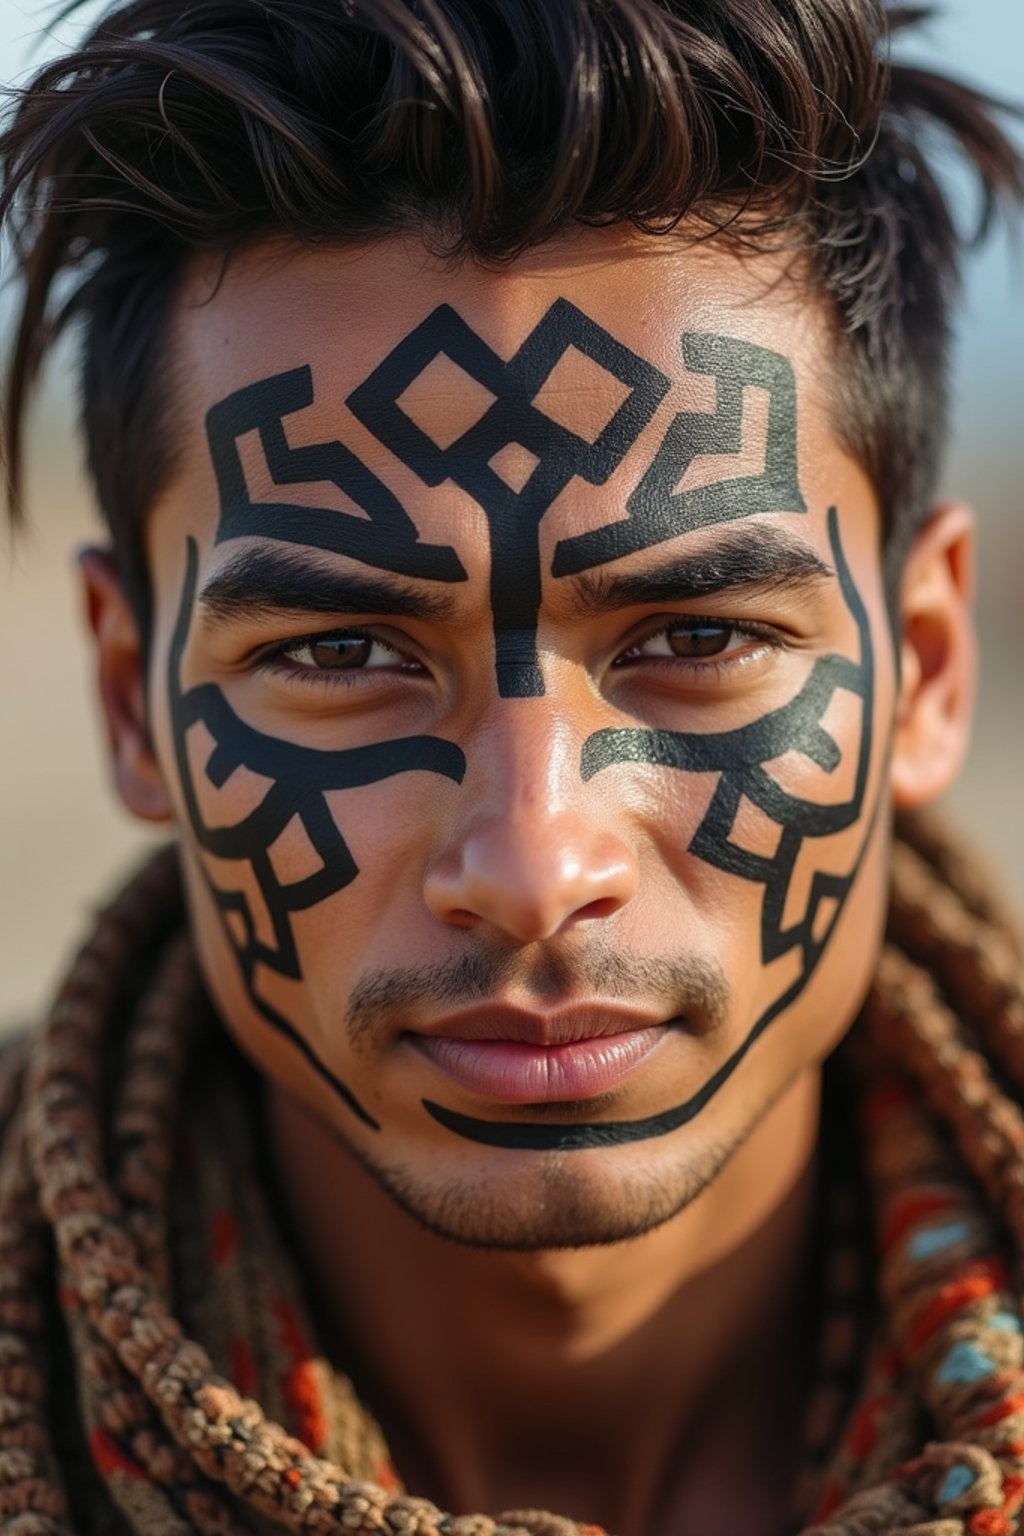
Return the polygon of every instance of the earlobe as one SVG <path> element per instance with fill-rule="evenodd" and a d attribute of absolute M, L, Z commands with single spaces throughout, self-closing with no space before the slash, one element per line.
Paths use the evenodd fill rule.
<path fill-rule="evenodd" d="M 907 557 L 903 573 L 898 614 L 902 676 L 896 705 L 890 774 L 894 807 L 905 810 L 924 806 L 942 795 L 956 779 L 968 747 L 976 684 L 976 642 L 972 616 L 974 580 L 974 517 L 968 506 L 951 502 L 938 508 L 917 535 Z"/>
<path fill-rule="evenodd" d="M 79 552 L 78 560 L 83 582 L 87 619 L 95 640 L 96 674 L 114 780 L 121 801 L 132 814 L 147 821 L 164 822 L 171 820 L 171 808 L 153 748 L 145 703 L 144 649 L 135 613 L 126 593 L 117 564 L 111 551 L 90 546 Z"/>

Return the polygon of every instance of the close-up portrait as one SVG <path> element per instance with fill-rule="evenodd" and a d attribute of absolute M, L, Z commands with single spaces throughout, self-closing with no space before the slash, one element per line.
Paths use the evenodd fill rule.
<path fill-rule="evenodd" d="M 1024 9 L 1011 0 L 435 0 L 0 0 L 0 869 L 0 1534 L 66 1536 L 1024 1536 L 1024 510 Z"/>

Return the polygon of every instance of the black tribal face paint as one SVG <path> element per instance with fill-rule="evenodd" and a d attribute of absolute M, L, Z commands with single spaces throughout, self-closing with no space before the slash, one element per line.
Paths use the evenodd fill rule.
<path fill-rule="evenodd" d="M 168 661 L 168 692 L 176 762 L 192 832 L 203 853 L 220 860 L 240 861 L 251 870 L 269 919 L 273 941 L 261 943 L 249 901 L 241 890 L 222 889 L 207 876 L 207 882 L 239 964 L 250 1000 L 266 1022 L 289 1039 L 365 1125 L 379 1129 L 348 1086 L 322 1062 L 296 1027 L 259 992 L 260 968 L 294 980 L 302 978 L 291 915 L 310 908 L 349 885 L 359 872 L 325 799 L 327 792 L 360 786 L 412 771 L 435 772 L 459 784 L 466 768 L 463 753 L 454 743 L 430 736 L 414 736 L 343 750 L 313 749 L 261 733 L 245 723 L 232 708 L 220 687 L 209 682 L 183 690 L 180 672 L 195 600 L 197 557 L 195 542 L 188 540 L 185 583 Z M 238 769 L 248 769 L 270 782 L 264 798 L 240 821 L 228 826 L 211 826 L 204 817 L 189 757 L 188 734 L 197 724 L 205 727 L 214 744 L 203 770 L 212 787 L 221 788 Z M 286 885 L 278 879 L 271 857 L 271 847 L 294 819 L 298 821 L 321 863 L 316 872 Z M 234 931 L 227 915 L 235 914 L 242 936 Z"/>
<path fill-rule="evenodd" d="M 509 360 L 505 362 L 449 305 L 437 308 L 401 342 L 345 401 L 356 418 L 428 487 L 453 482 L 482 508 L 492 539 L 490 588 L 498 688 L 503 697 L 537 696 L 545 692 L 535 642 L 542 587 L 539 548 L 539 523 L 573 478 L 597 486 L 606 482 L 647 426 L 671 385 L 664 374 L 567 301 L 557 300 Z M 551 575 L 574 575 L 675 537 L 681 532 L 762 512 L 805 512 L 796 472 L 795 383 L 791 365 L 781 354 L 729 337 L 686 333 L 681 352 L 688 369 L 715 379 L 716 406 L 713 412 L 679 412 L 627 501 L 627 518 L 558 543 Z M 453 547 L 419 544 L 414 524 L 391 491 L 339 440 L 294 449 L 287 442 L 282 418 L 313 403 L 311 371 L 303 367 L 247 386 L 221 401 L 208 415 L 207 430 L 223 508 L 217 542 L 252 535 L 307 544 L 406 575 L 447 583 L 465 580 L 465 571 Z M 403 397 L 441 357 L 454 364 L 483 397 L 477 420 L 443 445 L 428 435 L 403 405 Z M 619 402 L 591 437 L 557 421 L 537 402 L 569 353 L 578 353 L 604 374 L 610 398 Z M 706 454 L 736 454 L 742 446 L 743 398 L 747 386 L 768 392 L 767 462 L 760 473 L 675 492 L 691 461 Z M 282 501 L 253 503 L 248 495 L 237 440 L 257 431 L 274 485 L 332 482 L 368 514 L 364 517 Z M 529 474 L 514 487 L 501 472 L 501 456 L 511 449 L 524 456 Z"/>
<path fill-rule="evenodd" d="M 787 929 L 782 920 L 797 860 L 808 840 L 828 837 L 854 827 L 862 819 L 872 751 L 875 672 L 868 617 L 843 555 L 835 508 L 829 511 L 829 535 L 840 587 L 860 639 L 858 660 L 830 654 L 817 659 L 803 687 L 790 702 L 743 727 L 723 733 L 693 733 L 613 727 L 596 733 L 584 742 L 581 769 L 585 781 L 617 764 L 630 763 L 720 775 L 710 804 L 688 850 L 715 867 L 764 887 L 759 941 L 764 965 L 793 950 L 800 956 L 800 974 L 760 1014 L 739 1046 L 694 1095 L 658 1114 L 631 1121 L 559 1124 L 516 1124 L 473 1118 L 428 1101 L 424 1105 L 437 1121 L 467 1139 L 492 1146 L 543 1151 L 613 1146 L 663 1136 L 692 1120 L 713 1098 L 767 1027 L 800 996 L 817 967 L 850 894 L 870 838 L 874 817 L 870 815 L 857 856 L 846 875 L 815 873 L 804 914 Z M 798 753 L 829 773 L 841 763 L 841 751 L 822 723 L 835 692 L 841 688 L 860 699 L 862 719 L 853 791 L 847 800 L 831 805 L 797 798 L 782 788 L 765 766 L 787 753 Z M 769 857 L 749 852 L 730 838 L 745 798 L 780 828 L 776 851 Z M 818 916 L 825 902 L 833 904 L 827 923 L 819 927 Z"/>
<path fill-rule="evenodd" d="M 448 306 L 437 309 L 348 397 L 348 406 L 367 428 L 430 487 L 450 480 L 473 498 L 486 514 L 491 536 L 491 590 L 498 687 L 504 697 L 536 696 L 545 692 L 535 644 L 541 595 L 538 527 L 549 507 L 575 477 L 595 486 L 605 483 L 648 424 L 671 385 L 666 376 L 565 300 L 555 302 L 509 361 L 504 361 Z M 713 413 L 680 412 L 627 504 L 628 519 L 558 543 L 551 572 L 556 577 L 581 572 L 676 536 L 680 531 L 761 511 L 804 511 L 795 473 L 795 432 L 786 430 L 795 412 L 795 385 L 789 363 L 777 354 L 725 337 L 690 335 L 683 337 L 683 356 L 689 368 L 716 378 L 717 406 Z M 401 407 L 401 396 L 442 353 L 494 398 L 478 420 L 445 448 L 430 438 Z M 589 360 L 627 393 L 591 439 L 556 421 L 535 403 L 560 362 L 573 350 Z M 677 494 L 673 492 L 694 456 L 740 451 L 743 389 L 749 384 L 770 391 L 769 454 L 763 474 Z M 513 490 L 494 465 L 509 448 L 524 449 L 535 462 L 523 485 Z"/>
<path fill-rule="evenodd" d="M 346 399 L 347 408 L 386 449 L 430 488 L 450 482 L 474 500 L 485 514 L 490 540 L 489 590 L 498 692 L 509 700 L 544 694 L 536 637 L 544 576 L 540 561 L 540 522 L 571 481 L 605 485 L 651 422 L 671 387 L 667 376 L 565 300 L 557 300 L 507 361 L 494 352 L 454 309 L 442 305 L 411 331 Z M 599 731 L 583 744 L 583 781 L 630 765 L 640 775 L 655 767 L 718 776 L 711 803 L 688 849 L 693 857 L 763 890 L 760 929 L 761 962 L 796 953 L 800 974 L 763 1011 L 729 1059 L 688 1099 L 644 1120 L 572 1124 L 491 1122 L 424 1100 L 426 1113 L 457 1136 L 492 1146 L 541 1151 L 617 1145 L 665 1135 L 695 1117 L 731 1075 L 762 1032 L 799 997 L 816 969 L 849 895 L 869 841 L 873 815 L 847 875 L 816 874 L 802 917 L 785 927 L 787 894 L 804 847 L 855 826 L 862 819 L 872 747 L 874 664 L 866 611 L 844 558 L 834 508 L 828 526 L 840 594 L 857 630 L 859 655 L 820 657 L 791 701 L 738 730 L 703 734 L 630 728 Z M 359 874 L 325 794 L 417 770 L 461 783 L 466 761 L 458 744 L 431 736 L 406 737 L 348 750 L 316 751 L 257 731 L 240 718 L 214 683 L 183 687 L 182 664 L 195 598 L 197 554 L 192 543 L 168 668 L 173 735 L 186 807 L 200 851 L 212 860 L 242 861 L 264 904 L 271 937 L 262 939 L 244 891 L 222 889 L 203 866 L 253 1004 L 267 1022 L 288 1038 L 363 1124 L 380 1129 L 350 1088 L 321 1062 L 299 1030 L 262 994 L 261 974 L 302 981 L 292 918 L 349 885 Z M 685 367 L 714 381 L 714 409 L 676 412 L 624 502 L 624 516 L 557 542 L 549 575 L 553 581 L 587 572 L 699 528 L 761 514 L 807 512 L 797 473 L 796 388 L 792 366 L 782 355 L 734 338 L 686 332 L 680 344 Z M 456 545 L 422 543 L 414 519 L 388 486 L 340 438 L 298 448 L 289 444 L 284 419 L 314 403 L 311 370 L 302 366 L 241 388 L 210 409 L 206 429 L 220 497 L 216 543 L 257 537 L 339 556 L 446 591 L 468 579 Z M 830 773 L 842 755 L 823 723 L 837 689 L 856 696 L 862 708 L 854 787 L 848 799 L 831 806 L 787 793 L 769 769 L 772 761 L 793 752 Z M 414 417 L 409 394 L 439 361 L 463 374 L 480 403 L 474 420 L 437 442 Z M 201 725 L 215 744 L 201 771 L 214 789 L 245 767 L 269 785 L 260 803 L 232 827 L 208 824 L 190 759 L 188 735 Z M 746 389 L 768 398 L 765 464 L 757 472 L 678 490 L 695 459 L 741 452 Z M 359 514 L 278 499 L 252 499 L 239 440 L 254 433 L 275 488 L 330 482 L 352 501 Z M 581 355 L 607 386 L 605 419 L 583 426 L 557 418 L 557 370 L 569 354 Z M 295 819 L 321 862 L 315 872 L 286 885 L 278 879 L 269 850 Z M 745 803 L 775 824 L 780 834 L 772 855 L 751 853 L 732 834 Z"/>

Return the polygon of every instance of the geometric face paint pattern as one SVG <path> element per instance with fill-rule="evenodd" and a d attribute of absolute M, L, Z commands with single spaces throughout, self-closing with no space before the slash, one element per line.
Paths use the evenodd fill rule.
<path fill-rule="evenodd" d="M 693 1119 L 717 1093 L 768 1026 L 797 999 L 812 977 L 845 905 L 871 834 L 871 817 L 855 861 L 843 876 L 819 871 L 813 875 L 804 912 L 786 928 L 783 918 L 796 863 L 810 841 L 841 833 L 862 820 L 873 738 L 874 664 L 868 617 L 843 555 L 835 508 L 828 514 L 828 531 L 840 588 L 860 639 L 858 660 L 832 654 L 817 659 L 800 691 L 786 704 L 747 725 L 719 734 L 609 727 L 588 737 L 582 749 L 582 776 L 586 781 L 616 763 L 635 762 L 718 776 L 717 786 L 688 850 L 708 864 L 763 887 L 760 929 L 761 959 L 766 964 L 793 950 L 800 956 L 799 974 L 761 1013 L 739 1046 L 694 1095 L 661 1113 L 632 1121 L 556 1124 L 502 1123 L 461 1114 L 428 1100 L 424 1106 L 437 1121 L 464 1138 L 491 1146 L 547 1151 L 618 1145 L 665 1135 Z M 821 723 L 835 693 L 839 688 L 859 698 L 861 718 L 853 787 L 848 798 L 836 804 L 815 803 L 786 792 L 765 765 L 787 753 L 799 753 L 825 772 L 834 772 L 841 760 L 840 749 Z M 731 838 L 743 802 L 748 801 L 779 828 L 776 850 L 770 857 L 749 851 Z M 823 910 L 829 913 L 827 922 L 819 922 Z"/>
<path fill-rule="evenodd" d="M 607 481 L 653 418 L 671 385 L 667 377 L 569 302 L 559 298 L 507 361 L 494 352 L 451 306 L 441 305 L 409 333 L 350 395 L 345 403 L 363 426 L 429 487 L 452 483 L 471 497 L 486 516 L 490 541 L 490 590 L 498 692 L 509 699 L 544 693 L 535 637 L 542 590 L 538 532 L 545 513 L 575 477 L 594 486 Z M 626 1123 L 517 1125 L 476 1119 L 424 1100 L 429 1114 L 460 1136 L 497 1146 L 544 1150 L 620 1144 L 665 1134 L 694 1117 L 731 1075 L 755 1040 L 807 985 L 844 907 L 871 832 L 847 876 L 816 875 L 803 917 L 784 927 L 787 898 L 798 859 L 808 843 L 854 825 L 861 818 L 870 755 L 874 670 L 866 614 L 843 557 L 834 508 L 828 525 L 840 587 L 860 638 L 860 658 L 820 657 L 794 700 L 745 727 L 720 734 L 616 729 L 597 732 L 584 745 L 580 770 L 585 781 L 615 763 L 633 762 L 719 776 L 716 789 L 689 851 L 710 864 L 763 887 L 761 950 L 764 963 L 794 950 L 801 973 L 763 1012 L 735 1052 L 694 1096 L 661 1114 Z M 466 760 L 456 744 L 426 735 L 334 752 L 314 751 L 255 731 L 236 715 L 217 686 L 181 687 L 181 663 L 195 597 L 197 554 L 190 540 L 187 577 L 170 657 L 170 696 L 178 767 L 195 836 L 210 857 L 248 861 L 269 920 L 271 940 L 263 943 L 243 892 L 221 890 L 205 872 L 254 1005 L 270 1024 L 288 1037 L 367 1125 L 378 1127 L 348 1086 L 326 1067 L 294 1026 L 259 993 L 260 969 L 301 980 L 291 917 L 351 883 L 358 871 L 323 795 L 416 769 L 462 781 Z M 783 355 L 735 338 L 694 332 L 680 338 L 686 368 L 714 381 L 713 409 L 677 412 L 624 504 L 625 516 L 557 542 L 550 571 L 554 579 L 581 573 L 704 526 L 766 513 L 806 512 L 797 471 L 796 388 L 792 366 Z M 415 524 L 392 491 L 340 439 L 296 447 L 288 442 L 284 418 L 313 404 L 312 371 L 301 366 L 246 386 L 217 403 L 207 414 L 208 443 L 221 499 L 216 543 L 252 536 L 299 545 L 426 581 L 461 582 L 468 577 L 454 547 L 422 543 Z M 860 697 L 862 720 L 854 791 L 845 803 L 828 807 L 791 796 L 766 767 L 785 753 L 800 753 L 828 773 L 841 758 L 822 721 L 837 688 Z M 462 371 L 488 399 L 474 420 L 447 443 L 436 442 L 413 418 L 405 395 L 440 360 Z M 204 821 L 188 757 L 187 732 L 200 721 L 216 744 L 203 770 L 214 787 L 245 766 L 271 782 L 265 797 L 236 827 L 211 827 Z M 604 374 L 618 403 L 587 433 L 573 429 L 544 409 L 544 392 L 560 363 L 573 351 Z M 679 490 L 694 459 L 741 452 L 747 388 L 761 389 L 767 400 L 764 466 L 756 472 Z M 357 514 L 302 502 L 251 499 L 239 441 L 255 432 L 274 487 L 332 483 L 359 509 Z M 269 850 L 296 817 L 321 862 L 316 872 L 286 886 L 277 879 Z M 774 855 L 754 854 L 732 838 L 739 810 L 748 802 L 780 829 Z M 528 470 L 511 485 L 499 462 L 511 448 Z M 819 921 L 825 900 L 834 908 L 826 923 Z"/>
<path fill-rule="evenodd" d="M 490 533 L 490 585 L 498 689 L 502 697 L 537 696 L 545 692 L 535 642 L 542 587 L 538 532 L 544 515 L 574 478 L 595 486 L 605 483 L 647 426 L 671 385 L 669 378 L 566 300 L 555 301 L 511 358 L 505 361 L 449 306 L 438 307 L 399 344 L 346 401 L 356 418 L 429 487 L 450 481 L 469 495 L 485 513 Z M 680 412 L 626 504 L 627 518 L 561 541 L 553 553 L 552 576 L 560 577 L 588 570 L 701 526 L 758 512 L 805 511 L 796 475 L 795 382 L 790 363 L 779 354 L 732 338 L 688 333 L 681 344 L 688 368 L 714 377 L 717 397 L 713 412 Z M 403 408 L 401 398 L 431 365 L 444 356 L 493 398 L 478 419 L 449 444 L 436 443 Z M 627 393 L 592 439 L 555 420 L 536 403 L 560 362 L 574 350 Z M 744 389 L 758 385 L 769 392 L 768 448 L 763 472 L 681 492 L 674 491 L 692 460 L 704 454 L 736 454 L 741 449 Z M 534 466 L 522 485 L 512 488 L 493 466 L 509 448 L 525 453 Z"/>
<path fill-rule="evenodd" d="M 545 514 L 574 478 L 594 486 L 606 483 L 645 429 L 671 386 L 668 377 L 568 301 L 556 299 L 511 358 L 503 359 L 448 305 L 439 306 L 409 333 L 347 398 L 346 405 L 365 428 L 428 487 L 455 484 L 483 509 L 490 536 L 490 589 L 497 686 L 502 697 L 533 697 L 545 692 L 535 639 L 542 589 L 538 530 Z M 558 542 L 550 571 L 555 578 L 578 574 L 700 527 L 758 513 L 806 511 L 797 478 L 795 381 L 790 361 L 773 351 L 730 337 L 687 332 L 680 343 L 686 367 L 714 381 L 715 405 L 711 411 L 679 411 L 625 503 L 626 517 Z M 314 403 L 311 371 L 303 366 L 241 388 L 209 411 L 206 429 L 221 500 L 217 542 L 252 536 L 299 543 L 412 577 L 449 583 L 465 581 L 466 572 L 453 547 L 420 543 L 414 523 L 392 491 L 341 440 L 298 446 L 288 444 L 283 418 Z M 458 369 L 487 400 L 476 418 L 450 442 L 437 443 L 410 414 L 402 398 L 441 359 Z M 542 407 L 545 388 L 569 353 L 584 359 L 618 402 L 589 434 L 574 430 Z M 744 392 L 751 386 L 768 394 L 765 467 L 752 474 L 680 491 L 676 489 L 694 458 L 735 454 L 742 448 Z M 256 432 L 274 486 L 333 483 L 364 515 L 281 500 L 253 502 L 247 487 L 238 440 Z M 511 485 L 500 471 L 501 456 L 513 449 L 531 466 L 522 484 Z"/>
<path fill-rule="evenodd" d="M 256 883 L 269 923 L 271 942 L 260 941 L 250 904 L 243 891 L 220 888 L 202 860 L 204 874 L 254 1007 L 270 1025 L 289 1039 L 366 1125 L 379 1128 L 352 1091 L 317 1055 L 295 1026 L 260 993 L 259 972 L 262 967 L 294 981 L 302 978 L 291 918 L 346 887 L 359 872 L 325 798 L 326 793 L 356 787 L 412 771 L 427 771 L 461 783 L 465 769 L 464 753 L 453 742 L 428 735 L 411 736 L 348 749 L 328 750 L 309 748 L 256 731 L 235 713 L 220 687 L 209 682 L 184 690 L 181 681 L 181 666 L 195 600 L 198 561 L 196 543 L 189 538 L 185 582 L 169 654 L 168 690 L 177 769 L 193 834 L 204 853 L 221 861 L 244 861 Z M 221 788 L 238 769 L 248 769 L 271 783 L 264 797 L 242 820 L 228 826 L 210 826 L 203 815 L 189 756 L 188 734 L 200 723 L 215 743 L 202 771 L 213 788 Z M 279 880 L 272 863 L 271 848 L 292 821 L 299 823 L 320 864 L 305 877 L 286 884 Z"/>

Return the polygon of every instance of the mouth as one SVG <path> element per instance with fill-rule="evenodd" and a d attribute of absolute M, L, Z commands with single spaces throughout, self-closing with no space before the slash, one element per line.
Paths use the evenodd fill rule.
<path fill-rule="evenodd" d="M 485 1009 L 434 1022 L 430 1032 L 410 1034 L 406 1037 L 416 1051 L 461 1088 L 492 1103 L 521 1104 L 567 1103 L 595 1098 L 615 1088 L 653 1054 L 680 1020 L 655 1019 L 620 1005 L 588 1005 L 550 1015 L 537 1015 L 510 1008 Z"/>

